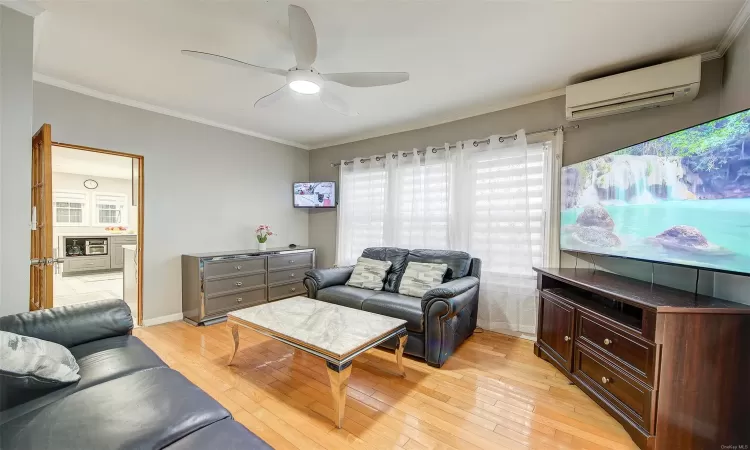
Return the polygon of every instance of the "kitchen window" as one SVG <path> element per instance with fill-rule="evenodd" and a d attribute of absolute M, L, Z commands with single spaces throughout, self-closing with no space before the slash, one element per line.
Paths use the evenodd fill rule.
<path fill-rule="evenodd" d="M 110 226 L 117 225 L 127 225 L 128 221 L 127 214 L 127 196 L 120 194 L 95 194 L 95 219 L 96 225 Z"/>
<path fill-rule="evenodd" d="M 53 194 L 53 222 L 55 226 L 83 226 L 87 225 L 88 218 L 87 211 L 87 195 L 83 193 L 67 191 L 55 191 Z"/>

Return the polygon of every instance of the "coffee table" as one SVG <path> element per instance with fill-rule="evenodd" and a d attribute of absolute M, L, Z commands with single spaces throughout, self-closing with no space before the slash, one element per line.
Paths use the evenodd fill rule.
<path fill-rule="evenodd" d="M 234 311 L 227 314 L 227 326 L 232 336 L 233 346 L 228 363 L 232 363 L 239 345 L 239 328 L 244 327 L 277 340 L 325 360 L 332 391 L 336 426 L 341 429 L 344 415 L 346 396 L 352 361 L 355 357 L 376 346 L 394 337 L 398 337 L 398 347 L 396 351 L 396 360 L 400 375 L 404 377 L 403 354 L 407 339 L 407 334 L 404 320 L 394 318 L 298 296 Z"/>

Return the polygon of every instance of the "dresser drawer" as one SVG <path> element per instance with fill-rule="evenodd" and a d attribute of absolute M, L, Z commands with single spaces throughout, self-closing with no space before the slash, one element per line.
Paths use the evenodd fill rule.
<path fill-rule="evenodd" d="M 69 272 L 100 270 L 110 269 L 110 255 L 104 256 L 71 258 L 67 260 L 67 268 Z"/>
<path fill-rule="evenodd" d="M 222 296 L 211 298 L 205 300 L 205 315 L 212 315 L 221 312 L 258 305 L 266 302 L 266 288 L 240 292 L 229 295 Z"/>
<path fill-rule="evenodd" d="M 312 252 L 301 252 L 299 253 L 291 253 L 268 256 L 268 262 L 269 270 L 285 269 L 295 267 L 312 267 Z"/>
<path fill-rule="evenodd" d="M 573 377 L 605 399 L 608 405 L 617 409 L 620 413 L 625 415 L 645 430 L 650 432 L 652 389 L 633 378 L 610 362 L 598 352 L 576 342 L 575 351 Z"/>
<path fill-rule="evenodd" d="M 633 334 L 629 333 L 620 326 L 610 323 L 608 319 L 588 313 L 579 309 L 578 314 L 577 335 L 579 340 L 594 346 L 609 356 L 616 358 L 624 367 L 628 371 L 641 380 L 653 386 L 655 366 L 655 344 Z"/>
<path fill-rule="evenodd" d="M 302 281 L 308 268 L 298 268 L 294 269 L 283 270 L 274 272 L 269 272 L 268 280 L 268 284 L 271 285 L 278 283 L 281 283 L 295 281 Z"/>
<path fill-rule="evenodd" d="M 305 288 L 302 282 L 298 282 L 296 283 L 282 285 L 269 288 L 269 300 L 276 300 L 288 297 L 297 296 L 305 296 L 307 293 Z"/>
<path fill-rule="evenodd" d="M 264 272 L 259 274 L 233 277 L 207 281 L 205 283 L 205 293 L 207 297 L 213 296 L 231 291 L 243 290 L 254 287 L 265 286 L 265 276 Z"/>
<path fill-rule="evenodd" d="M 266 270 L 266 262 L 264 257 L 258 257 L 256 258 L 240 259 L 224 261 L 211 261 L 209 260 L 204 262 L 204 277 L 210 277 L 232 275 L 239 275 L 250 272 L 261 272 Z"/>

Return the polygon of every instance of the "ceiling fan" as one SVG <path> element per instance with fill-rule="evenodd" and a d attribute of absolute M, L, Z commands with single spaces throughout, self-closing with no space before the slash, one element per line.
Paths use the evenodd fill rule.
<path fill-rule="evenodd" d="M 349 116 L 359 115 L 348 104 L 325 87 L 326 82 L 333 82 L 352 87 L 371 87 L 397 84 L 409 80 L 409 74 L 405 72 L 362 72 L 321 74 L 312 66 L 317 56 L 317 38 L 314 26 L 306 10 L 300 6 L 289 5 L 288 11 L 289 19 L 289 30 L 297 65 L 289 70 L 278 69 L 259 66 L 223 56 L 194 50 L 182 50 L 182 54 L 206 60 L 245 68 L 249 68 L 286 77 L 286 84 L 280 88 L 256 101 L 253 107 L 260 108 L 270 106 L 282 98 L 297 93 L 303 95 L 316 95 L 324 105 L 342 114 Z"/>

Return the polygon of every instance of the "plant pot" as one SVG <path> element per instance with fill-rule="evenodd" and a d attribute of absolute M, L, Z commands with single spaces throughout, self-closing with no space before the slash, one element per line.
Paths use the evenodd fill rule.
<path fill-rule="evenodd" d="M 267 243 L 265 242 L 259 242 L 258 245 L 258 250 L 263 251 L 265 251 L 267 248 Z"/>

